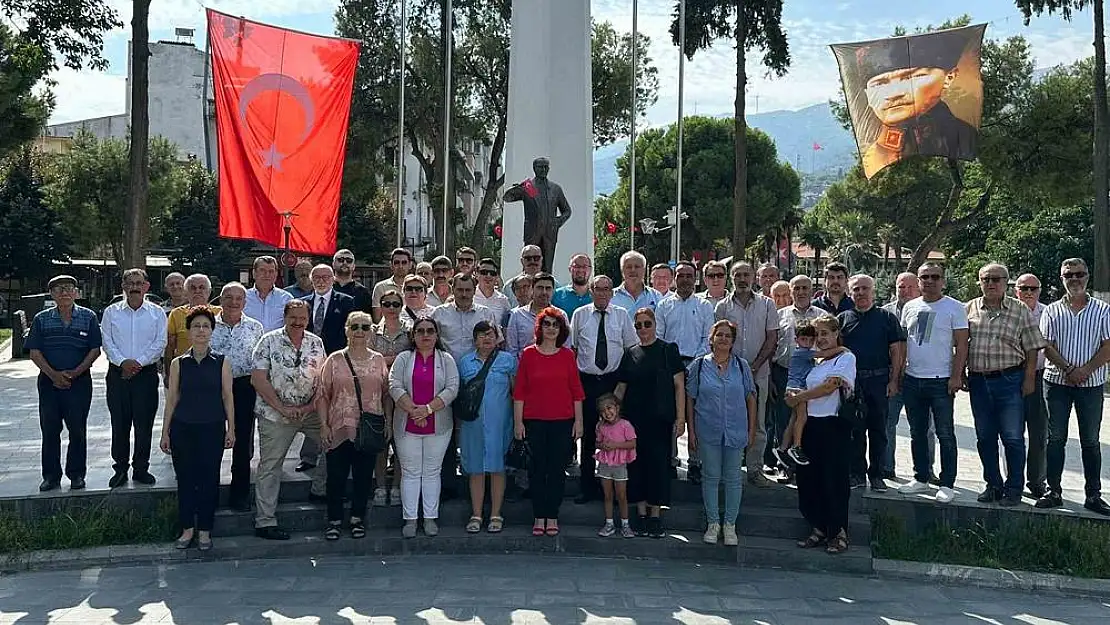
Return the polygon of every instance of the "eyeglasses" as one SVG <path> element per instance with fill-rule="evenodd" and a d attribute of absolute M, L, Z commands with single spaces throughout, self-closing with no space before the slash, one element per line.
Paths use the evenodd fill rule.
<path fill-rule="evenodd" d="M 495 270 L 480 270 L 478 275 L 490 277 L 498 275 L 498 272 Z"/>
<path fill-rule="evenodd" d="M 437 334 L 436 328 L 431 327 L 422 327 L 414 330 L 414 334 L 418 335 L 427 336 L 433 336 Z"/>
<path fill-rule="evenodd" d="M 654 325 L 654 321 L 644 321 L 642 322 L 638 322 L 634 323 L 634 327 L 636 330 L 645 329 L 651 329 Z"/>
<path fill-rule="evenodd" d="M 922 281 L 939 281 L 944 277 L 940 274 L 924 274 L 917 277 Z"/>
<path fill-rule="evenodd" d="M 1016 287 L 1019 291 L 1024 292 L 1033 292 L 1038 291 L 1042 288 L 1040 286 L 1022 285 Z"/>
<path fill-rule="evenodd" d="M 526 255 L 521 257 L 523 261 L 528 262 L 540 262 L 542 259 L 542 255 Z"/>
<path fill-rule="evenodd" d="M 71 293 L 76 292 L 76 287 L 71 284 L 61 285 L 56 286 L 51 289 L 61 293 Z"/>
<path fill-rule="evenodd" d="M 373 324 L 359 324 L 351 324 L 348 326 L 350 330 L 355 331 L 362 330 L 360 331 L 368 332 L 373 329 Z"/>
<path fill-rule="evenodd" d="M 541 327 L 546 328 L 559 328 L 560 324 L 557 320 L 545 319 L 541 323 Z"/>
<path fill-rule="evenodd" d="M 401 302 L 393 301 L 382 301 L 380 305 L 384 308 L 399 308 L 403 305 Z"/>
<path fill-rule="evenodd" d="M 721 279 L 725 278 L 725 273 L 707 273 L 703 276 L 707 279 Z"/>
<path fill-rule="evenodd" d="M 338 257 L 334 259 L 336 263 L 341 264 L 354 264 L 354 257 Z"/>
<path fill-rule="evenodd" d="M 1002 282 L 1005 278 L 1001 276 L 983 276 L 978 279 L 984 283 L 990 283 L 994 284 Z"/>
<path fill-rule="evenodd" d="M 405 286 L 403 290 L 407 293 L 419 293 L 425 290 L 423 286 Z"/>
<path fill-rule="evenodd" d="M 1066 272 L 1062 273 L 1062 277 L 1067 280 L 1076 279 L 1082 279 L 1088 276 L 1087 272 Z"/>
<path fill-rule="evenodd" d="M 411 261 L 406 258 L 402 258 L 400 259 L 394 259 L 391 261 L 393 266 L 407 265 Z"/>

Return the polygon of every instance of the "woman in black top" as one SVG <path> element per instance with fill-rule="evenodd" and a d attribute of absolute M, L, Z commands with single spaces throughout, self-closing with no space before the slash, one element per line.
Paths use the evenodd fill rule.
<path fill-rule="evenodd" d="M 161 451 L 171 454 L 177 480 L 179 517 L 182 532 L 174 547 L 185 550 L 195 542 L 201 551 L 212 549 L 211 532 L 218 495 L 221 462 L 224 449 L 232 448 L 235 441 L 234 407 L 232 391 L 233 380 L 230 362 L 210 351 L 210 341 L 216 317 L 208 306 L 197 306 L 189 311 L 185 324 L 192 347 L 189 351 L 171 361 L 160 445 Z"/>
<path fill-rule="evenodd" d="M 661 538 L 665 535 L 660 510 L 670 503 L 672 440 L 685 430 L 685 403 L 684 368 L 677 345 L 657 339 L 654 310 L 642 308 L 635 312 L 634 326 L 641 343 L 627 349 L 621 361 L 616 395 L 623 399 L 623 414 L 634 426 L 637 438 L 636 460 L 629 464 L 628 500 L 636 503 L 638 514 L 637 535 Z"/>

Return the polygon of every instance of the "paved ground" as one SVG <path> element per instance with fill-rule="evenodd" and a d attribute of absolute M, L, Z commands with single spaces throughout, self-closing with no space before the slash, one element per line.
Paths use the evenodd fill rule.
<path fill-rule="evenodd" d="M 715 567 L 666 562 L 513 555 L 459 558 L 432 556 L 380 560 L 358 559 L 209 563 L 24 574 L 0 579 L 0 625 L 75 624 L 88 625 L 165 624 L 366 625 L 428 624 L 507 625 L 544 624 L 643 625 L 667 623 L 718 625 L 746 623 L 779 624 L 912 625 L 916 624 L 1077 625 L 1110 620 L 1110 602 L 868 578 Z"/>
<path fill-rule="evenodd" d="M 25 496 L 37 493 L 37 486 L 41 479 L 39 465 L 41 439 L 38 424 L 35 378 L 38 371 L 28 359 L 0 363 L 0 496 Z M 102 357 L 93 367 L 94 385 L 93 407 L 89 420 L 89 489 L 105 489 L 112 472 L 109 450 L 111 437 L 110 422 L 105 399 L 104 377 L 107 365 Z M 960 469 L 957 485 L 961 498 L 973 497 L 982 487 L 982 470 L 975 447 L 974 426 L 966 393 L 960 393 L 956 405 L 956 428 L 960 451 Z M 1065 497 L 1082 502 L 1083 481 L 1079 452 L 1078 433 L 1073 418 L 1064 477 Z M 911 471 L 909 428 L 903 415 L 900 425 L 897 452 L 897 466 L 899 474 L 908 477 Z M 157 450 L 155 440 L 151 471 L 163 485 L 173 484 L 173 471 L 169 457 Z M 1110 491 L 1110 427 L 1104 427 L 1102 434 L 1103 454 L 1106 459 L 1103 464 L 1103 479 Z M 286 465 L 286 473 L 291 478 L 299 443 L 294 443 Z M 230 452 L 224 458 L 224 482 L 229 482 Z M 159 435 L 161 427 L 161 408 L 155 427 L 155 438 Z M 684 442 L 680 452 L 685 457 Z M 63 480 L 63 489 L 69 484 Z"/>

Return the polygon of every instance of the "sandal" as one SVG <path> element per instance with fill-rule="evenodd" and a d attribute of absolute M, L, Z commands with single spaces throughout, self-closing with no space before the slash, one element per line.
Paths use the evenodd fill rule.
<path fill-rule="evenodd" d="M 337 541 L 340 537 L 340 524 L 331 524 L 324 532 L 324 536 L 326 540 L 331 541 Z"/>
<path fill-rule="evenodd" d="M 846 535 L 840 534 L 829 541 L 826 549 L 826 553 L 835 555 L 844 552 L 848 547 L 848 541 Z"/>
<path fill-rule="evenodd" d="M 503 528 L 504 521 L 503 517 L 499 516 L 491 516 L 487 529 L 487 532 L 492 533 L 500 533 Z"/>
<path fill-rule="evenodd" d="M 811 535 L 804 539 L 796 542 L 797 546 L 805 549 L 817 547 L 826 543 L 827 537 L 815 531 Z"/>
<path fill-rule="evenodd" d="M 537 537 L 543 536 L 545 533 L 545 523 L 542 521 L 537 521 L 534 525 L 532 529 L 532 536 Z"/>
<path fill-rule="evenodd" d="M 551 525 L 549 524 L 546 529 L 546 535 L 549 537 L 555 537 L 559 535 L 560 528 L 556 525 Z"/>
<path fill-rule="evenodd" d="M 482 518 L 478 516 L 471 516 L 465 528 L 467 532 L 473 534 L 481 532 Z"/>
<path fill-rule="evenodd" d="M 366 537 L 366 531 L 364 523 L 361 519 L 356 520 L 352 519 L 350 523 L 350 533 L 352 538 L 359 539 Z"/>

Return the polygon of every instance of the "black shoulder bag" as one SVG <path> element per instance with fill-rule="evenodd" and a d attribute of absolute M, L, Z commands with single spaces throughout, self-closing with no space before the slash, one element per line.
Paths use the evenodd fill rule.
<path fill-rule="evenodd" d="M 385 416 L 368 412 L 363 409 L 363 405 L 360 381 L 349 355 L 344 352 L 344 357 L 353 377 L 356 396 L 360 413 L 354 443 L 355 449 L 360 452 L 369 452 L 375 454 L 385 449 L 387 445 Z"/>
<path fill-rule="evenodd" d="M 487 359 L 483 366 L 476 376 L 462 385 L 453 404 L 452 416 L 462 421 L 471 422 L 478 419 L 481 405 L 483 399 L 486 379 L 493 363 L 499 355 L 499 351 L 495 350 Z"/>
<path fill-rule="evenodd" d="M 856 389 L 849 390 L 843 386 L 838 387 L 840 402 L 838 413 L 838 417 L 845 421 L 853 430 L 861 430 L 866 428 L 866 408 L 862 399 Z"/>

